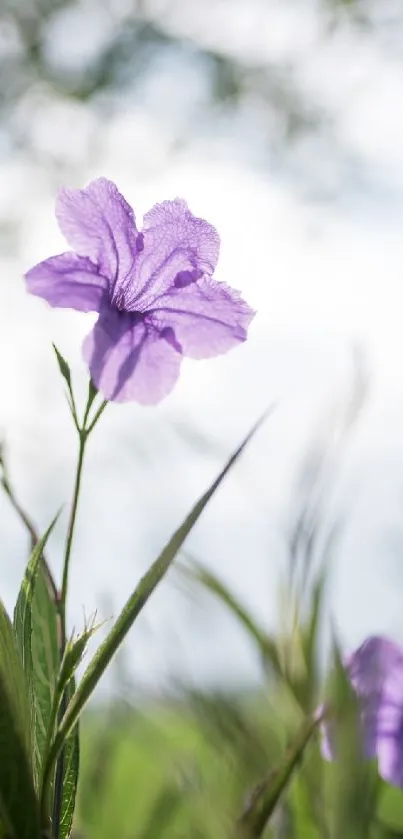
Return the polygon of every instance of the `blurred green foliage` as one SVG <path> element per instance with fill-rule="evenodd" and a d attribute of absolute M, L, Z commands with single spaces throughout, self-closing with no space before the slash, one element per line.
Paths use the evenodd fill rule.
<path fill-rule="evenodd" d="M 339 761 L 330 764 L 322 758 L 318 736 L 311 739 L 306 726 L 300 727 L 305 715 L 293 700 L 285 678 L 269 682 L 266 689 L 249 694 L 187 692 L 180 698 L 150 702 L 138 708 L 120 703 L 90 712 L 84 717 L 81 773 L 76 818 L 76 838 L 103 839 L 116 835 L 125 839 L 183 839 L 190 836 L 206 839 L 251 839 L 255 837 L 301 839 L 351 839 L 389 839 L 403 837 L 403 792 L 389 786 L 378 778 L 375 762 L 362 762 L 353 707 L 343 670 L 336 670 L 333 695 L 344 720 Z M 259 816 L 256 802 L 268 783 L 272 796 L 278 778 L 280 794 L 268 820 L 251 820 L 252 830 L 244 830 L 251 809 Z M 289 772 L 287 746 L 290 742 L 294 752 L 293 773 Z M 281 767 L 285 767 L 286 778 L 283 784 Z"/>
<path fill-rule="evenodd" d="M 247 810 L 250 798 L 267 774 L 273 773 L 283 758 L 286 743 L 295 737 L 296 726 L 295 713 L 279 690 L 269 697 L 264 693 L 248 696 L 223 695 L 191 696 L 176 701 L 156 704 L 142 710 L 112 708 L 89 712 L 84 720 L 81 774 L 76 821 L 76 838 L 107 839 L 114 835 L 127 839 L 181 839 L 187 837 L 230 839 L 246 835 L 235 831 L 242 810 Z M 263 833 L 247 834 L 274 838 L 309 839 L 345 837 L 371 837 L 381 839 L 403 836 L 403 792 L 378 781 L 374 764 L 355 760 L 349 747 L 347 760 L 332 764 L 324 762 L 316 740 L 308 746 Z"/>

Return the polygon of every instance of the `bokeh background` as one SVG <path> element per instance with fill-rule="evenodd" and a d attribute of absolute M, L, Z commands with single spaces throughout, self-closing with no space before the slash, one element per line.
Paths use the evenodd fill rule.
<path fill-rule="evenodd" d="M 79 349 L 93 317 L 54 311 L 26 295 L 21 273 L 36 261 L 66 248 L 54 218 L 54 197 L 59 184 L 82 186 L 98 174 L 114 179 L 140 217 L 156 200 L 184 195 L 193 211 L 216 225 L 223 241 L 217 277 L 240 289 L 257 313 L 247 345 L 217 360 L 185 363 L 179 386 L 160 407 L 110 406 L 90 446 L 73 563 L 71 618 L 77 627 L 96 607 L 103 618 L 115 614 L 133 584 L 259 413 L 274 402 L 274 413 L 189 540 L 189 550 L 228 580 L 270 627 L 278 621 L 278 582 L 288 555 L 287 534 L 293 520 L 300 463 L 327 416 L 347 403 L 354 387 L 357 347 L 369 390 L 354 438 L 338 461 L 326 525 L 342 511 L 344 521 L 333 562 L 329 608 L 346 643 L 355 644 L 369 631 L 382 630 L 402 638 L 399 551 L 401 538 L 403 379 L 401 368 L 403 284 L 402 11 L 400 3 L 221 0 L 42 2 L 2 3 L 0 19 L 0 181 L 1 285 L 0 422 L 15 490 L 41 529 L 70 494 L 76 443 L 51 348 L 53 339 L 72 363 L 77 387 L 84 396 L 87 378 Z M 156 687 L 170 677 L 192 680 L 255 679 L 259 672 L 247 645 L 212 602 L 196 603 L 170 580 L 154 599 L 126 651 L 135 680 Z M 25 560 L 26 537 L 6 499 L 1 499 L 2 585 L 6 598 L 13 599 Z M 58 572 L 58 546 L 66 524 L 63 520 L 52 546 L 56 576 Z"/>
<path fill-rule="evenodd" d="M 186 363 L 176 390 L 159 407 L 109 406 L 90 444 L 72 564 L 70 623 L 78 628 L 95 609 L 103 620 L 116 614 L 134 584 L 263 409 L 273 404 L 274 410 L 187 542 L 187 554 L 213 569 L 270 632 L 282 631 L 282 591 L 297 561 L 298 525 L 307 506 L 320 534 L 312 550 L 312 562 L 330 564 L 321 644 L 325 660 L 328 628 L 335 627 L 344 647 L 356 646 L 368 633 L 381 632 L 403 641 L 401 570 L 403 489 L 403 8 L 399 0 L 226 0 L 3 0 L 0 9 L 0 429 L 15 492 L 41 531 L 70 495 L 77 445 L 50 342 L 55 341 L 72 366 L 76 390 L 84 401 L 87 380 L 79 349 L 93 316 L 53 310 L 26 294 L 22 274 L 34 262 L 66 249 L 54 217 L 54 198 L 60 184 L 81 187 L 99 174 L 112 178 L 135 209 L 138 218 L 158 200 L 183 196 L 194 212 L 217 226 L 223 244 L 216 277 L 236 287 L 257 311 L 246 345 L 218 359 Z M 252 643 L 220 603 L 173 571 L 148 606 L 97 696 L 162 695 L 184 685 L 193 689 L 259 686 L 261 665 Z M 6 497 L 0 498 L 1 584 L 4 601 L 12 605 L 27 556 L 27 536 Z M 64 512 L 50 545 L 51 568 L 60 576 L 60 549 L 68 518 Z"/>

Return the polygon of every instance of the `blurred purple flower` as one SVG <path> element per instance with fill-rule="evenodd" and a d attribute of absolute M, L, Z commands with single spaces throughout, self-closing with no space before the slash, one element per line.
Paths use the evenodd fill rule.
<path fill-rule="evenodd" d="M 366 758 L 377 758 L 379 773 L 385 780 L 403 789 L 403 650 L 390 640 L 380 637 L 370 637 L 346 660 L 346 670 L 358 700 L 363 751 Z M 335 757 L 331 734 L 331 721 L 323 726 L 322 752 L 327 759 Z"/>
<path fill-rule="evenodd" d="M 54 256 L 34 266 L 25 276 L 29 292 L 44 298 L 51 306 L 72 308 L 83 312 L 96 311 L 99 316 L 94 328 L 84 341 L 83 352 L 94 383 L 107 399 L 118 401 L 135 400 L 144 404 L 155 404 L 169 393 L 178 379 L 182 356 L 198 359 L 215 356 L 246 340 L 248 327 L 255 314 L 236 291 L 212 278 L 219 254 L 219 237 L 215 229 L 204 220 L 194 217 L 183 200 L 163 201 L 146 214 L 142 232 L 137 230 L 133 211 L 111 181 L 101 178 L 93 181 L 83 190 L 61 189 L 56 206 L 56 216 L 61 230 L 74 251 Z"/>

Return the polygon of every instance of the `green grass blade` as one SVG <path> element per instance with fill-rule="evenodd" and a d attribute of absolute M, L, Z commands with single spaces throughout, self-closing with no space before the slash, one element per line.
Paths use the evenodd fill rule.
<path fill-rule="evenodd" d="M 280 766 L 259 783 L 254 790 L 235 830 L 234 839 L 258 839 L 263 836 L 266 827 L 281 797 L 302 757 L 309 742 L 319 723 L 318 715 L 306 719 Z"/>
<path fill-rule="evenodd" d="M 255 425 L 242 443 L 231 457 L 216 479 L 195 505 L 183 523 L 173 535 L 159 556 L 141 580 L 139 584 L 128 600 L 116 622 L 103 643 L 99 648 L 87 669 L 75 694 L 68 706 L 60 726 L 47 761 L 47 775 L 42 793 L 47 796 L 46 786 L 49 782 L 55 762 L 66 738 L 73 728 L 81 712 L 109 663 L 151 595 L 164 576 L 208 503 L 223 480 L 240 456 L 266 417 L 265 414 Z"/>

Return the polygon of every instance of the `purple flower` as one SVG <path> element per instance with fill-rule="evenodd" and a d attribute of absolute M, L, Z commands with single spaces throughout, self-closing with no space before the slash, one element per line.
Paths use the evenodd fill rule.
<path fill-rule="evenodd" d="M 403 650 L 390 640 L 380 637 L 370 637 L 347 659 L 346 669 L 359 703 L 359 709 L 363 754 L 368 758 L 377 758 L 379 773 L 385 780 L 403 789 Z M 331 721 L 323 726 L 322 750 L 325 757 L 331 760 L 334 756 L 334 750 L 331 740 Z"/>
<path fill-rule="evenodd" d="M 45 299 L 51 306 L 98 312 L 99 316 L 94 328 L 84 341 L 83 356 L 89 367 L 93 382 L 106 399 L 118 401 L 135 400 L 144 404 L 155 404 L 169 393 L 178 379 L 182 357 L 187 356 L 197 359 L 215 356 L 246 340 L 248 327 L 255 313 L 234 290 L 212 278 L 219 254 L 219 237 L 215 229 L 204 220 L 194 217 L 183 200 L 163 201 L 146 214 L 142 231 L 137 230 L 133 211 L 113 183 L 103 178 L 92 181 L 84 190 L 62 189 L 59 193 L 56 206 L 56 216 L 61 230 L 74 251 L 54 256 L 34 266 L 25 276 L 29 292 Z"/>

